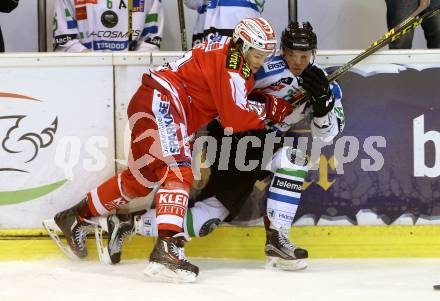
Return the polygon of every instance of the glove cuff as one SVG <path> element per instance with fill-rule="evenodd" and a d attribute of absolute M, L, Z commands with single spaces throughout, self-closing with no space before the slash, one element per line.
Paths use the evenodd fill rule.
<path fill-rule="evenodd" d="M 330 125 L 330 120 L 328 116 L 328 114 L 325 115 L 321 117 L 315 117 L 313 118 L 313 122 L 315 126 L 321 129 L 326 128 Z"/>

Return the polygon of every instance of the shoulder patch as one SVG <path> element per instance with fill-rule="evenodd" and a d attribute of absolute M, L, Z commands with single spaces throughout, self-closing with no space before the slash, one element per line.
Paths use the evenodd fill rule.
<path fill-rule="evenodd" d="M 241 73 L 246 80 L 248 80 L 251 76 L 252 74 L 251 69 L 248 63 L 244 63 L 241 69 Z"/>
<path fill-rule="evenodd" d="M 226 60 L 226 68 L 230 70 L 233 70 L 240 71 L 241 75 L 247 80 L 251 77 L 252 74 L 251 69 L 248 63 L 244 61 L 243 57 L 239 51 L 233 48 L 229 49 L 228 54 Z"/>
<path fill-rule="evenodd" d="M 207 45 L 205 51 L 207 52 L 209 51 L 218 49 L 223 48 L 227 40 L 226 37 L 221 36 L 217 36 L 207 42 Z"/>
<path fill-rule="evenodd" d="M 228 52 L 228 54 L 226 60 L 226 67 L 227 69 L 238 70 L 240 69 L 241 61 L 241 56 L 240 52 L 233 48 L 231 48 Z"/>

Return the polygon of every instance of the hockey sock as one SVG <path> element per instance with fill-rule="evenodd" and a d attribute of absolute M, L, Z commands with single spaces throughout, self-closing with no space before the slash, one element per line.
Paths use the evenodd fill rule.
<path fill-rule="evenodd" d="M 151 188 L 145 187 L 138 182 L 128 169 L 117 176 L 112 177 L 94 189 L 87 193 L 87 201 L 89 209 L 93 216 L 107 215 L 114 209 L 128 203 L 133 198 L 147 196 L 152 190 Z"/>
<path fill-rule="evenodd" d="M 160 236 L 161 231 L 166 230 L 173 231 L 177 233 L 183 232 L 183 223 L 187 208 L 188 204 L 188 192 L 182 189 L 170 189 L 160 188 L 156 194 L 156 210 L 158 230 Z"/>
<path fill-rule="evenodd" d="M 229 214 L 229 212 L 221 203 L 221 202 L 214 197 L 212 197 L 195 203 L 193 207 L 189 209 L 185 218 L 185 231 L 192 237 L 200 237 L 205 236 L 212 232 Z"/>
<path fill-rule="evenodd" d="M 306 174 L 303 170 L 283 169 L 277 169 L 274 174 L 269 190 L 267 204 L 267 217 L 270 221 L 272 226 L 277 229 L 283 228 L 284 229 L 290 229 L 294 219 L 301 197 L 301 188 Z"/>
<path fill-rule="evenodd" d="M 203 236 L 207 235 L 213 231 L 229 214 L 229 211 L 214 197 L 195 203 L 194 207 L 188 209 L 184 221 L 184 231 L 189 237 Z M 141 215 L 135 217 L 135 221 L 136 233 L 145 236 L 158 236 L 156 214 L 156 210 L 152 209 Z"/>

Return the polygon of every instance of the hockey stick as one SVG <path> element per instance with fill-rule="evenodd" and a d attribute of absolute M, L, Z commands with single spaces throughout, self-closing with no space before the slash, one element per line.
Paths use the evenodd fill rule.
<path fill-rule="evenodd" d="M 183 4 L 183 0 L 178 0 L 178 8 L 179 20 L 181 36 L 181 42 L 183 52 L 188 50 L 187 43 L 186 27 L 185 22 L 184 8 Z"/>
<path fill-rule="evenodd" d="M 132 38 L 133 32 L 132 20 L 133 10 L 133 0 L 128 0 L 128 49 L 129 51 L 133 51 L 134 50 Z"/>
<path fill-rule="evenodd" d="M 339 68 L 327 77 L 328 81 L 331 82 L 335 81 L 343 75 L 356 64 L 368 57 L 391 42 L 413 30 L 423 22 L 423 21 L 440 13 L 440 7 L 430 10 L 419 16 L 420 12 L 424 11 L 430 5 L 430 0 L 422 0 L 418 8 L 406 19 L 395 27 L 393 28 L 380 38 L 372 43 L 372 44 L 357 56 Z M 293 107 L 297 107 L 306 102 L 305 95 L 306 97 L 306 91 L 301 88 L 293 96 L 295 100 L 292 104 Z"/>
<path fill-rule="evenodd" d="M 297 0 L 288 0 L 288 16 L 289 22 L 295 22 L 298 20 L 297 5 Z"/>

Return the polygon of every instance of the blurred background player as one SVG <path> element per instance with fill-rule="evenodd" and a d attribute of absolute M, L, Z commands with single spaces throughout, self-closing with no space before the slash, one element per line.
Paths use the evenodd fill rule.
<path fill-rule="evenodd" d="M 17 7 L 18 5 L 19 0 L 4 0 L 0 2 L 0 12 L 3 13 L 9 13 Z M 5 51 L 4 42 L 2 33 L 0 28 L 0 53 Z"/>
<path fill-rule="evenodd" d="M 296 246 L 289 241 L 288 234 L 295 217 L 302 193 L 301 187 L 308 170 L 307 161 L 304 152 L 291 146 L 285 146 L 282 139 L 274 145 L 275 152 L 269 163 L 250 171 L 242 171 L 236 165 L 237 143 L 243 138 L 258 138 L 262 146 L 247 148 L 246 158 L 247 162 L 254 160 L 261 162 L 264 155 L 264 144 L 273 130 L 281 138 L 296 124 L 303 121 L 310 130 L 314 138 L 329 141 L 344 129 L 344 116 L 341 100 L 341 89 L 337 83 L 328 83 L 324 70 L 314 64 L 314 58 L 317 47 L 317 39 L 312 27 L 308 22 L 304 23 L 293 22 L 283 31 L 281 39 L 281 51 L 274 56 L 270 57 L 256 75 L 256 87 L 260 88 L 257 93 L 251 93 L 250 98 L 263 98 L 268 94 L 293 101 L 292 95 L 302 87 L 308 92 L 308 101 L 295 109 L 281 123 L 271 127 L 269 133 L 265 130 L 260 130 L 234 134 L 232 138 L 231 155 L 227 169 L 219 168 L 219 155 L 211 168 L 209 181 L 199 194 L 193 200 L 195 205 L 187 211 L 184 225 L 186 233 L 192 236 L 206 236 L 222 221 L 229 221 L 237 216 L 253 191 L 255 182 L 259 180 L 265 180 L 270 183 L 265 192 L 266 204 L 264 218 L 266 234 L 265 253 L 267 257 L 267 267 L 289 270 L 298 270 L 306 267 L 307 250 Z M 154 210 L 150 210 L 144 214 L 133 217 L 129 215 L 108 216 L 109 239 L 108 250 L 112 263 L 120 262 L 122 240 L 133 232 L 147 236 L 158 236 Z M 219 122 L 214 121 L 209 124 L 207 135 L 217 139 L 217 154 L 220 153 L 225 131 Z"/>
<path fill-rule="evenodd" d="M 161 0 L 121 0 L 116 1 L 102 0 L 56 0 L 53 34 L 54 42 L 54 51 L 59 52 L 117 51 L 124 51 L 128 50 L 150 52 L 159 50 L 162 37 L 164 22 L 164 14 Z M 131 23 L 129 21 L 129 1 L 133 3 Z M 130 26 L 132 30 L 131 39 L 129 32 Z"/>
<path fill-rule="evenodd" d="M 193 46 L 197 44 L 201 43 L 205 40 L 220 36 L 232 36 L 235 27 L 242 19 L 260 17 L 264 8 L 265 0 L 185 0 L 184 3 L 189 8 L 197 11 L 197 17 L 193 32 L 192 43 Z"/>
<path fill-rule="evenodd" d="M 154 187 L 160 187 L 155 196 L 157 225 L 159 238 L 150 256 L 150 261 L 144 272 L 149 277 L 162 280 L 189 282 L 195 281 L 198 274 L 198 267 L 190 263 L 184 255 L 183 247 L 188 238 L 184 231 L 183 223 L 188 201 L 188 193 L 193 181 L 189 141 L 196 130 L 218 116 L 223 127 L 228 127 L 234 132 L 264 128 L 266 119 L 275 124 L 281 121 L 292 112 L 291 105 L 282 99 L 268 96 L 266 104 L 250 102 L 247 98 L 247 92 L 253 89 L 254 75 L 263 64 L 268 55 L 272 54 L 276 48 L 275 34 L 270 24 L 263 18 L 243 19 L 237 26 L 233 39 L 226 37 L 211 40 L 194 48 L 177 61 L 162 66 L 143 75 L 142 84 L 131 100 L 127 110 L 131 131 L 131 150 L 129 154 L 129 167 L 89 192 L 84 199 L 74 206 L 57 214 L 54 218 L 55 222 L 65 235 L 70 250 L 79 258 L 87 257 L 85 225 L 90 217 L 107 215 L 113 210 L 135 198 L 147 196 Z"/>
<path fill-rule="evenodd" d="M 386 18 L 388 30 L 392 29 L 406 19 L 410 14 L 416 10 L 420 3 L 420 0 L 385 0 L 387 9 L 386 14 Z M 426 19 L 421 24 L 427 44 L 427 48 L 440 48 L 440 16 L 438 13 L 437 15 Z M 389 47 L 391 49 L 411 49 L 414 35 L 414 31 L 410 31 L 397 39 L 390 42 Z M 440 7 L 440 0 L 431 0 L 428 10 L 434 9 Z"/>

